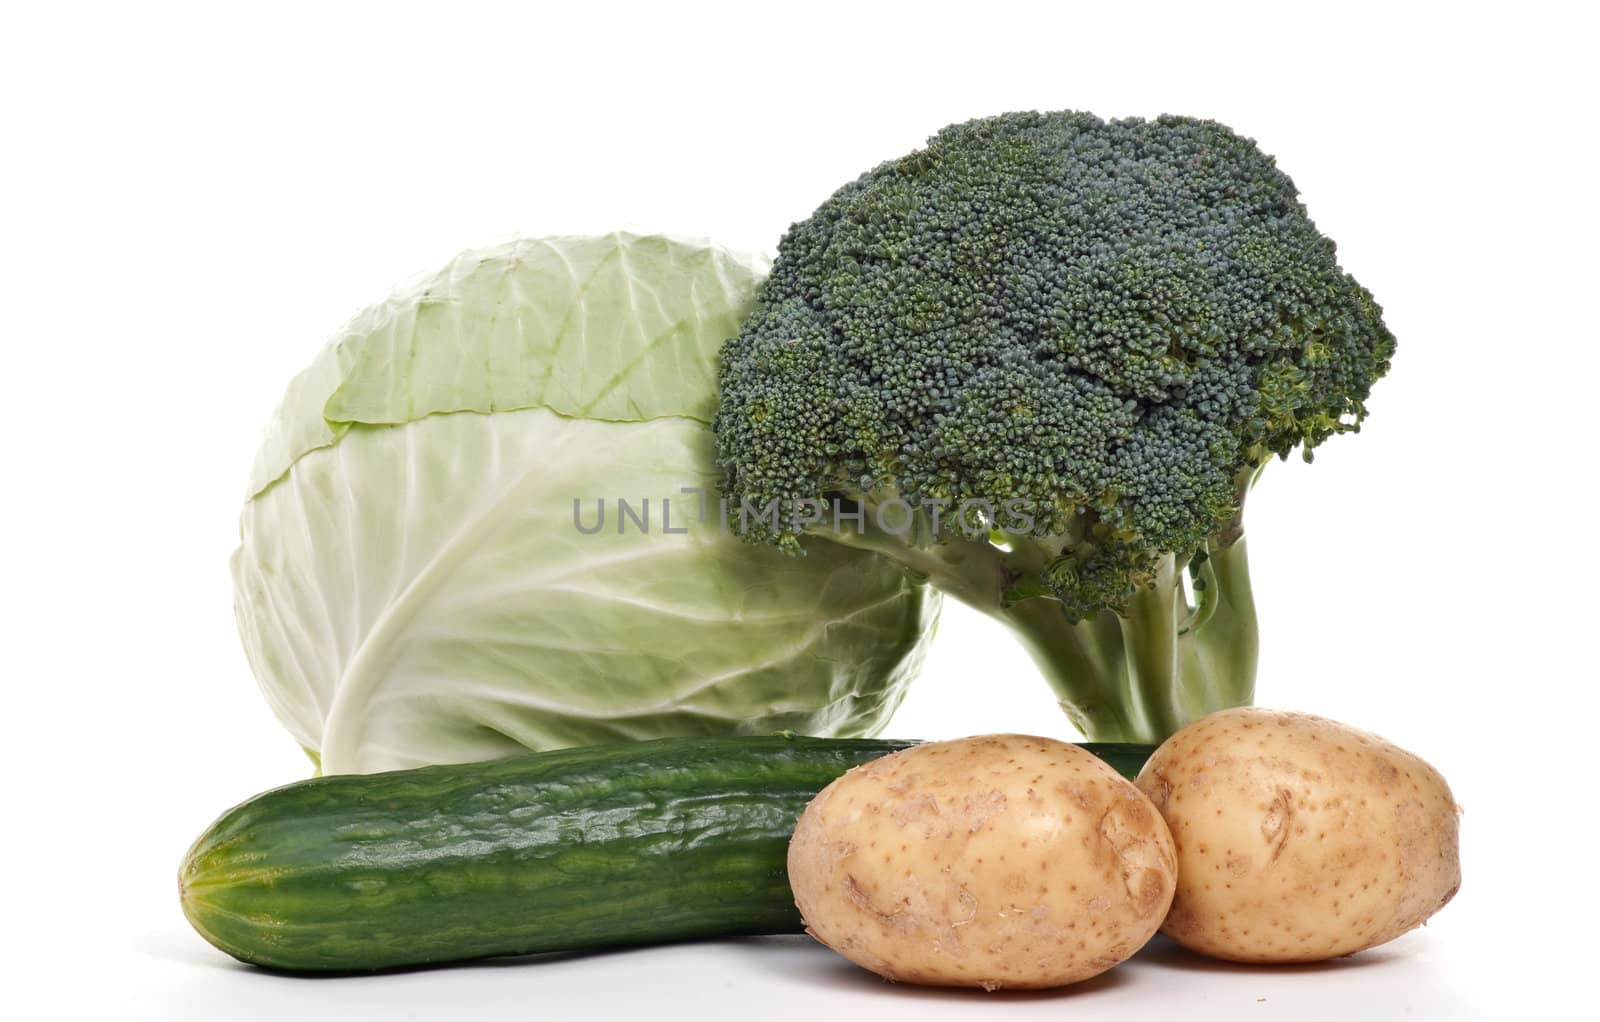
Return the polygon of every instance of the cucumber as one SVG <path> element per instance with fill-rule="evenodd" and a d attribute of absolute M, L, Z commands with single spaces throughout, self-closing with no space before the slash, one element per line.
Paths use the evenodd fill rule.
<path fill-rule="evenodd" d="M 811 797 L 851 767 L 916 743 L 884 740 L 818 739 L 783 736 L 670 739 L 568 749 L 486 762 L 312 779 L 269 791 L 228 811 L 197 840 L 180 867 L 182 909 L 198 932 L 219 949 L 245 962 L 288 971 L 366 971 L 494 956 L 598 948 L 720 936 L 798 932 L 802 928 L 785 875 L 786 846 L 796 821 Z M 1151 746 L 1087 745 L 1127 776 L 1137 772 Z"/>

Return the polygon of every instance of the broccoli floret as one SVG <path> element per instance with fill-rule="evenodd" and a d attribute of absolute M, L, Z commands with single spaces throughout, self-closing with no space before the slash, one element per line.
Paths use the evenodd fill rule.
<path fill-rule="evenodd" d="M 1264 462 L 1360 427 L 1371 384 L 1386 372 L 1395 343 L 1372 296 L 1337 265 L 1334 244 L 1311 223 L 1292 183 L 1253 142 L 1214 122 L 1177 117 L 1107 121 L 1074 113 L 1012 113 L 948 127 L 919 151 L 869 171 L 788 231 L 754 313 L 724 351 L 716 432 L 726 495 L 754 506 L 828 500 L 861 514 L 817 525 L 792 514 L 734 520 L 749 538 L 797 550 L 802 531 L 894 555 L 948 592 L 1012 625 L 1034 654 L 1069 715 L 1092 740 L 1158 740 L 1199 714 L 1252 700 L 1258 640 L 1240 517 L 1245 494 Z"/>

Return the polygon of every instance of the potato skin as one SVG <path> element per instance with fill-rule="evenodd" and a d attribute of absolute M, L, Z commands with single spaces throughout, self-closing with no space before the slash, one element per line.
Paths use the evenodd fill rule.
<path fill-rule="evenodd" d="M 1150 758 L 1136 782 L 1163 814 L 1176 844 L 1179 870 L 1178 892 L 1162 931 L 1191 950 L 1231 961 L 1258 963 L 1321 961 L 1382 944 L 1422 924 L 1453 897 L 1460 885 L 1458 809 L 1444 778 L 1422 759 L 1375 736 L 1317 716 L 1239 707 L 1209 715 L 1174 733 Z"/>
<path fill-rule="evenodd" d="M 803 812 L 788 850 L 788 875 L 808 931 L 823 944 L 887 979 L 923 984 L 996 988 L 1046 988 L 1085 980 L 1128 958 L 1154 934 L 1166 914 L 1176 884 L 1174 845 L 1156 810 L 1138 789 L 1093 755 L 1072 744 L 1023 735 L 990 735 L 914 747 L 855 768 L 824 789 Z"/>

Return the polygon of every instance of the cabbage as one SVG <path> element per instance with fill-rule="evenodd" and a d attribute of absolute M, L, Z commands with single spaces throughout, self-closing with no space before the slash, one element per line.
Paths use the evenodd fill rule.
<path fill-rule="evenodd" d="M 938 614 L 938 595 L 889 560 L 820 542 L 798 558 L 740 540 L 719 526 L 712 433 L 716 353 L 747 311 L 767 265 L 709 246 L 660 237 L 620 235 L 523 241 L 459 257 L 440 273 L 364 312 L 294 380 L 269 427 L 251 476 L 233 568 L 237 620 L 249 662 L 275 714 L 326 773 L 364 772 L 493 757 L 515 751 L 675 735 L 793 731 L 828 736 L 873 734 L 886 722 L 918 667 Z M 636 513 L 618 530 L 618 497 Z M 606 503 L 605 529 L 593 530 L 599 499 Z M 647 534 L 634 521 L 648 499 Z M 704 506 L 685 487 L 708 492 Z"/>

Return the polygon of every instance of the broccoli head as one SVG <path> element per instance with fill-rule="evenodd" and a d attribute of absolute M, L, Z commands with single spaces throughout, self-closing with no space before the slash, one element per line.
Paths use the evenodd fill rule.
<path fill-rule="evenodd" d="M 779 513 L 731 515 L 746 537 L 799 551 L 802 532 L 893 554 L 949 593 L 1011 624 L 1036 656 L 1069 715 L 1091 739 L 1157 740 L 1195 716 L 1252 699 L 1257 637 L 1240 521 L 1244 495 L 1264 462 L 1360 427 L 1372 383 L 1386 372 L 1395 343 L 1372 296 L 1345 273 L 1273 159 L 1220 123 L 1177 117 L 1104 121 L 1086 113 L 1016 113 L 953 125 L 933 137 L 926 148 L 868 171 L 787 232 L 756 310 L 724 350 L 716 431 L 726 495 L 743 509 L 780 507 Z M 788 510 L 820 501 L 835 509 L 832 519 Z"/>

